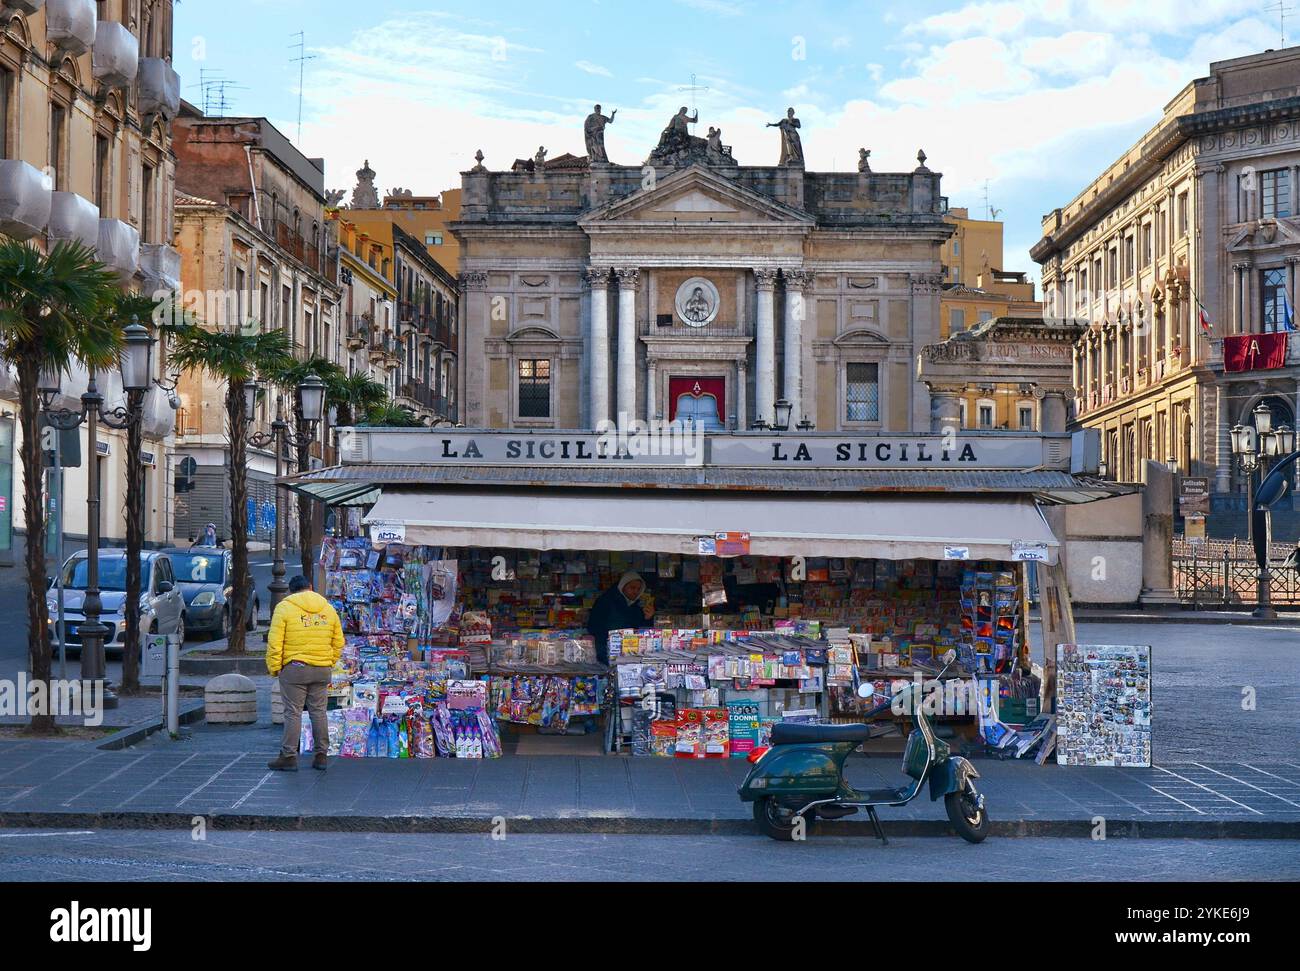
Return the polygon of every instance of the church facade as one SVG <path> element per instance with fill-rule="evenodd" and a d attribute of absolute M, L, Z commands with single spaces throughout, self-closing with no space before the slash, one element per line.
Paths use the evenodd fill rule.
<path fill-rule="evenodd" d="M 644 165 L 605 162 L 603 127 L 610 121 L 597 108 L 585 126 L 588 155 L 547 159 L 545 149 L 501 172 L 479 164 L 463 175 L 460 219 L 449 227 L 460 242 L 461 417 L 465 426 L 483 428 L 596 429 L 604 422 L 679 421 L 712 430 L 812 426 L 822 431 L 927 432 L 933 424 L 931 392 L 916 376 L 918 352 L 940 338 L 941 248 L 950 235 L 938 174 L 926 167 L 923 152 L 910 173 L 873 173 L 863 151 L 858 172 L 807 172 L 794 111 L 779 122 L 779 165 L 741 166 L 713 128 L 706 139 L 690 134 L 686 108 L 673 118 Z"/>

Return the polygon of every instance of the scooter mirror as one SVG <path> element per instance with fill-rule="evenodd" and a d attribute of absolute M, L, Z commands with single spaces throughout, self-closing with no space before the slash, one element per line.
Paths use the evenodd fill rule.
<path fill-rule="evenodd" d="M 951 665 L 957 658 L 957 652 L 950 648 L 943 656 L 944 663 L 947 665 Z"/>
<path fill-rule="evenodd" d="M 865 700 L 869 700 L 875 696 L 875 689 L 873 684 L 869 682 L 863 682 L 857 690 L 858 696 Z"/>

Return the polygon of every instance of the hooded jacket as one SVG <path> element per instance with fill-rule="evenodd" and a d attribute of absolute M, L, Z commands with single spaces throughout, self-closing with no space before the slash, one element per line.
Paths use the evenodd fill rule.
<path fill-rule="evenodd" d="M 331 667 L 339 660 L 344 643 L 342 628 L 337 612 L 327 600 L 313 591 L 305 590 L 286 597 L 277 607 L 272 618 L 267 641 L 266 665 L 270 674 L 275 677 L 285 665 L 295 660 L 314 667 Z"/>

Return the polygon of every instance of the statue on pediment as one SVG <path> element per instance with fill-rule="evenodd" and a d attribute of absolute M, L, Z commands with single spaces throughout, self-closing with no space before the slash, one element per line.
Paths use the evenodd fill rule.
<path fill-rule="evenodd" d="M 690 135 L 689 125 L 698 123 L 699 117 L 698 111 L 692 116 L 687 108 L 683 106 L 662 133 L 659 143 L 648 159 L 649 164 L 681 167 L 697 163 L 713 166 L 733 166 L 737 164 L 731 153 L 730 147 L 722 144 L 720 129 L 710 128 L 708 139 Z"/>
<path fill-rule="evenodd" d="M 792 165 L 801 166 L 805 163 L 800 134 L 801 123 L 795 114 L 795 109 L 790 107 L 785 118 L 775 123 L 769 123 L 766 127 L 777 127 L 781 134 L 781 151 L 779 165 L 784 166 Z"/>

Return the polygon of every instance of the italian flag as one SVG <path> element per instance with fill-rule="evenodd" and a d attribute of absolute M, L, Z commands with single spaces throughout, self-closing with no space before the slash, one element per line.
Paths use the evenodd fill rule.
<path fill-rule="evenodd" d="M 1196 297 L 1199 310 L 1198 316 L 1200 329 L 1204 337 L 1208 339 L 1213 338 L 1213 330 L 1211 320 L 1208 312 L 1203 303 Z"/>

